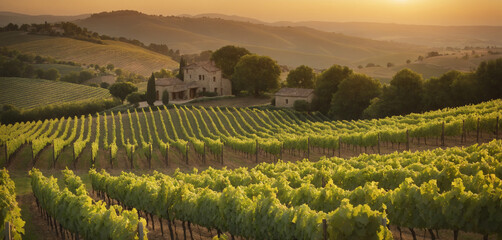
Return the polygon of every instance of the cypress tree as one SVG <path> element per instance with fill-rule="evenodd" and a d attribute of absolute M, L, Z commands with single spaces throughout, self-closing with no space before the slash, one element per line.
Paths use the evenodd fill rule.
<path fill-rule="evenodd" d="M 180 60 L 180 64 L 179 71 L 177 76 L 180 80 L 184 81 L 184 68 L 187 64 L 186 65 L 186 61 L 182 56 Z"/>
<path fill-rule="evenodd" d="M 147 84 L 146 99 L 147 103 L 151 106 L 153 106 L 155 101 L 156 101 L 156 94 L 155 81 L 155 77 L 153 73 L 149 79 Z"/>

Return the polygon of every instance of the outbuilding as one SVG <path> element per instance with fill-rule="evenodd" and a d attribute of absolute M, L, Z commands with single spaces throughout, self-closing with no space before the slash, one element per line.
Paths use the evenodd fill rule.
<path fill-rule="evenodd" d="M 282 88 L 282 89 L 275 93 L 275 105 L 278 107 L 293 107 L 295 101 L 302 100 L 306 101 L 311 104 L 312 100 L 314 91 L 313 89 L 295 88 Z"/>

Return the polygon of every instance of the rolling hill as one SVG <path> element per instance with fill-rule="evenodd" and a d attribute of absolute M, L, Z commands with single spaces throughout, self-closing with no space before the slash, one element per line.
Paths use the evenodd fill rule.
<path fill-rule="evenodd" d="M 225 20 L 221 18 L 160 16 L 148 15 L 133 11 L 118 11 L 95 14 L 86 19 L 74 21 L 79 25 L 92 31 L 116 37 L 120 36 L 137 39 L 145 43 L 160 43 L 167 44 L 170 48 L 179 49 L 184 53 L 191 53 L 206 50 L 214 50 L 222 46 L 230 44 L 242 46 L 258 54 L 267 55 L 277 60 L 280 64 L 294 66 L 305 64 L 319 68 L 325 68 L 335 64 L 350 65 L 355 62 L 368 58 L 377 58 L 384 59 L 388 56 L 394 56 L 398 53 L 404 55 L 401 60 L 416 56 L 420 50 L 415 46 L 384 41 L 378 41 L 334 33 L 325 32 L 305 27 L 279 27 L 240 21 Z"/>
<path fill-rule="evenodd" d="M 78 101 L 95 100 L 110 98 L 111 96 L 108 90 L 102 88 L 64 82 L 54 81 L 39 79 L 18 78 L 6 77 L 0 77 L 0 104 L 10 104 L 19 108 L 28 109 L 53 104 L 60 104 Z"/>
<path fill-rule="evenodd" d="M 427 58 L 421 61 L 412 61 L 410 64 L 395 62 L 395 66 L 389 67 L 384 66 L 380 67 L 368 67 L 360 69 L 354 69 L 354 71 L 365 74 L 380 80 L 385 83 L 390 82 L 395 73 L 405 68 L 408 68 L 422 75 L 424 79 L 428 79 L 432 77 L 438 77 L 447 72 L 453 70 L 464 72 L 468 72 L 475 71 L 481 62 L 495 59 L 502 58 L 502 53 L 494 54 L 488 54 L 486 50 L 477 50 L 475 54 L 470 51 L 458 50 L 460 51 L 450 52 L 446 55 Z M 464 58 L 465 54 L 470 54 L 468 58 Z M 500 49 L 496 50 L 500 52 Z"/>
<path fill-rule="evenodd" d="M 86 14 L 71 16 L 66 16 L 44 15 L 31 15 L 2 11 L 4 12 L 0 12 L 0 26 L 8 25 L 6 24 L 10 23 L 19 24 L 28 24 L 35 23 L 40 24 L 46 22 L 51 23 L 55 22 L 68 21 L 73 21 L 78 19 L 82 19 L 86 18 L 90 16 L 90 14 Z"/>
<path fill-rule="evenodd" d="M 333 32 L 375 40 L 392 41 L 432 47 L 458 47 L 462 48 L 466 46 L 484 47 L 489 46 L 502 46 L 502 26 L 444 26 L 422 25 L 415 25 L 391 23 L 349 22 L 309 21 L 291 22 L 293 21 L 266 22 L 252 18 L 214 13 L 192 15 L 179 15 L 196 18 L 217 18 L 226 20 L 239 21 L 276 26 L 307 27 L 327 32 Z"/>
<path fill-rule="evenodd" d="M 419 25 L 411 25 L 388 23 L 343 22 L 323 22 L 317 21 L 295 22 L 287 22 L 282 22 L 268 23 L 273 26 L 301 26 L 308 27 L 322 31 L 342 33 L 348 35 L 377 40 L 392 41 L 432 47 L 458 47 L 462 48 L 466 46 L 486 47 L 487 46 L 502 46 L 502 26 L 441 26 Z"/>
<path fill-rule="evenodd" d="M 2 32 L 0 35 L 0 47 L 4 46 L 24 52 L 28 52 L 40 55 L 50 56 L 60 60 L 71 61 L 84 64 L 95 64 L 104 65 L 111 63 L 117 67 L 132 72 L 146 76 L 150 75 L 153 71 L 157 71 L 162 68 L 173 69 L 178 68 L 179 64 L 167 56 L 130 44 L 122 42 L 109 40 L 104 40 L 104 44 L 98 44 L 69 38 L 44 36 L 27 34 L 23 32 Z"/>

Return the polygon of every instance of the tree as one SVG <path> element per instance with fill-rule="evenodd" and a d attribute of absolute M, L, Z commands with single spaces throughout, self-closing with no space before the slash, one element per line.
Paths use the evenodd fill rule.
<path fill-rule="evenodd" d="M 329 113 L 329 115 L 338 120 L 352 120 L 361 118 L 364 110 L 369 106 L 372 99 L 380 95 L 381 91 L 381 86 L 380 82 L 369 77 L 363 74 L 353 74 L 342 81 L 338 86 L 338 91 L 333 96 Z"/>
<path fill-rule="evenodd" d="M 316 83 L 316 87 L 314 91 L 314 97 L 311 104 L 312 110 L 321 112 L 326 115 L 329 109 L 333 94 L 338 91 L 338 86 L 341 82 L 352 74 L 353 74 L 353 71 L 347 67 L 343 67 L 338 65 L 334 65 L 323 72 L 318 78 Z"/>
<path fill-rule="evenodd" d="M 116 68 L 115 71 L 114 71 L 117 76 L 119 76 L 123 74 L 123 73 L 122 69 L 118 68 Z"/>
<path fill-rule="evenodd" d="M 314 86 L 315 74 L 313 69 L 307 66 L 303 65 L 301 65 L 295 69 L 290 71 L 287 77 L 287 86 L 293 88 L 314 88 Z"/>
<path fill-rule="evenodd" d="M 153 73 L 149 79 L 147 84 L 146 99 L 147 103 L 151 106 L 154 106 L 154 102 L 157 100 L 156 97 L 156 96 L 155 77 Z"/>
<path fill-rule="evenodd" d="M 180 65 L 179 70 L 177 76 L 177 78 L 182 79 L 180 80 L 184 81 L 184 69 L 187 64 L 185 59 L 182 56 L 180 60 Z"/>
<path fill-rule="evenodd" d="M 408 58 L 406 61 L 407 64 L 410 64 L 411 62 L 410 58 L 409 60 Z"/>
<path fill-rule="evenodd" d="M 173 76 L 172 72 L 166 69 L 162 68 L 159 72 L 154 72 L 155 79 L 156 78 L 168 78 Z"/>
<path fill-rule="evenodd" d="M 387 68 L 393 67 L 395 65 L 393 63 L 389 62 L 387 64 Z"/>
<path fill-rule="evenodd" d="M 139 89 L 136 86 L 129 82 L 120 82 L 112 84 L 109 88 L 109 90 L 112 96 L 119 98 L 122 102 L 123 103 L 127 95 L 128 95 L 133 92 L 135 92 Z"/>
<path fill-rule="evenodd" d="M 43 78 L 49 80 L 58 80 L 60 77 L 59 71 L 58 70 L 54 68 L 51 68 L 44 72 Z"/>
<path fill-rule="evenodd" d="M 20 77 L 23 71 L 23 63 L 17 59 L 13 59 L 5 62 L 2 64 L 0 64 L 0 76 L 9 77 Z"/>
<path fill-rule="evenodd" d="M 109 83 L 105 82 L 101 82 L 100 85 L 101 88 L 108 89 L 108 87 L 111 85 Z"/>
<path fill-rule="evenodd" d="M 169 94 L 167 90 L 164 90 L 162 94 L 162 102 L 165 106 L 166 105 L 169 103 Z"/>
<path fill-rule="evenodd" d="M 146 97 L 144 96 L 146 95 L 138 92 L 133 92 L 133 93 L 128 94 L 126 98 L 128 102 L 132 104 L 136 107 L 138 107 L 139 106 L 139 102 L 144 101 Z"/>
<path fill-rule="evenodd" d="M 211 60 L 215 62 L 216 66 L 222 70 L 222 74 L 224 78 L 231 78 L 234 72 L 234 68 L 239 61 L 241 57 L 246 55 L 251 54 L 247 49 L 241 47 L 237 47 L 232 45 L 227 45 L 215 51 L 211 56 Z"/>
<path fill-rule="evenodd" d="M 423 109 L 426 110 L 434 110 L 447 107 L 452 107 L 457 106 L 454 100 L 451 87 L 454 81 L 460 78 L 462 73 L 454 70 L 448 72 L 444 74 L 439 78 L 431 78 L 424 83 L 424 92 L 422 101 Z"/>
<path fill-rule="evenodd" d="M 81 83 L 88 80 L 93 78 L 94 76 L 95 78 L 95 74 L 89 71 L 85 71 L 85 70 L 79 73 L 78 79 L 78 83 Z"/>
<path fill-rule="evenodd" d="M 381 117 L 395 115 L 402 115 L 414 112 L 418 112 L 422 109 L 423 85 L 423 79 L 420 75 L 408 69 L 403 69 L 396 74 L 391 81 L 389 87 L 384 87 L 381 97 L 381 101 L 377 101 L 378 107 L 374 106 L 370 106 L 373 112 L 378 112 L 377 116 L 371 116 L 374 117 Z"/>
<path fill-rule="evenodd" d="M 499 59 L 482 62 L 478 67 L 476 71 L 476 75 L 480 84 L 483 90 L 482 93 L 484 100 L 488 100 L 502 97 L 502 58 L 497 58 Z"/>
<path fill-rule="evenodd" d="M 106 69 L 110 70 L 108 71 L 113 71 L 114 69 L 114 65 L 110 63 L 111 64 L 107 64 Z"/>
<path fill-rule="evenodd" d="M 261 56 L 252 54 L 254 55 L 246 55 L 240 58 L 240 59 L 236 65 L 234 73 L 232 77 L 233 83 L 235 84 L 236 90 L 247 90 L 257 96 L 264 92 L 273 90 L 279 87 L 279 83 L 280 69 L 276 61 L 267 56 Z"/>
<path fill-rule="evenodd" d="M 297 111 L 302 112 L 306 112 L 310 111 L 310 103 L 304 100 L 296 100 L 293 104 L 293 108 Z"/>

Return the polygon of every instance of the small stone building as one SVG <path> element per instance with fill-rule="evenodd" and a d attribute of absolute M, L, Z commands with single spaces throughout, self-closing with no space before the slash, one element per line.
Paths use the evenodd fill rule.
<path fill-rule="evenodd" d="M 199 63 L 193 63 L 186 66 L 180 71 L 184 71 L 184 79 L 183 81 L 177 78 L 162 78 L 156 80 L 157 100 L 162 99 L 162 92 L 166 89 L 169 93 L 169 100 L 186 100 L 195 98 L 203 95 L 204 92 L 214 92 L 217 96 L 226 95 L 231 95 L 231 81 L 222 77 L 221 70 L 215 66 L 213 62 L 201 62 Z"/>
<path fill-rule="evenodd" d="M 283 88 L 276 92 L 275 95 L 275 105 L 278 107 L 293 107 L 295 101 L 300 100 L 304 100 L 310 103 L 312 102 L 313 95 L 314 91 L 313 89 L 293 88 Z"/>

